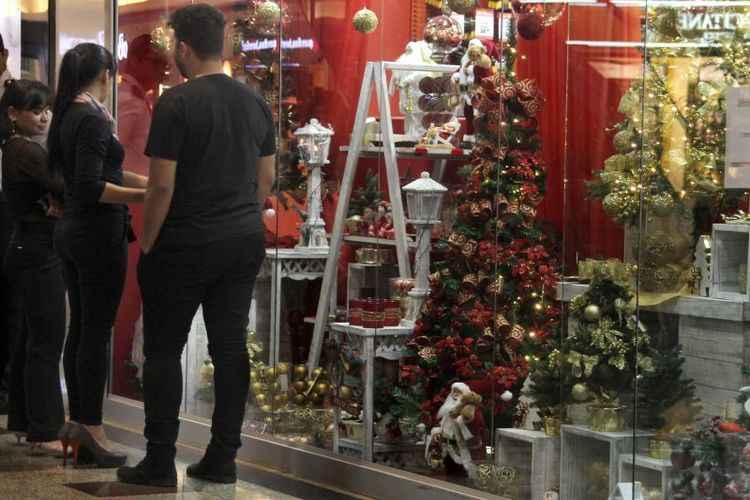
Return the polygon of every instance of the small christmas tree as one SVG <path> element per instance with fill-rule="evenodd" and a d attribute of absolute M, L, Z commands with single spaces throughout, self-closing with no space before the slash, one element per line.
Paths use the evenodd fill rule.
<path fill-rule="evenodd" d="M 699 413 L 701 408 L 695 396 L 695 385 L 692 379 L 685 378 L 683 372 L 684 359 L 681 355 L 681 348 L 677 347 L 653 352 L 653 370 L 643 373 L 638 382 L 638 399 L 641 410 L 639 414 L 639 427 L 659 430 L 667 433 L 684 432 L 687 426 L 691 425 Z"/>
<path fill-rule="evenodd" d="M 556 338 L 551 337 L 536 356 L 535 355 L 530 363 L 531 371 L 529 377 L 530 383 L 524 394 L 533 400 L 533 406 L 538 408 L 542 417 L 560 417 L 565 403 L 569 401 L 569 396 L 572 390 L 572 376 L 562 370 L 561 359 L 562 355 L 560 342 Z"/>
<path fill-rule="evenodd" d="M 351 197 L 349 208 L 349 216 L 359 215 L 360 216 L 364 215 L 366 208 L 375 209 L 379 206 L 385 197 L 379 187 L 380 178 L 372 169 L 368 169 L 366 173 L 365 181 L 364 185 L 355 189 Z"/>
<path fill-rule="evenodd" d="M 572 330 L 562 343 L 563 370 L 572 376 L 574 383 L 571 394 L 573 400 L 579 402 L 594 399 L 597 403 L 608 406 L 620 406 L 619 398 L 626 392 L 634 390 L 633 383 L 637 374 L 644 374 L 653 371 L 653 361 L 650 355 L 649 338 L 644 329 L 636 320 L 634 306 L 631 302 L 633 294 L 628 285 L 616 282 L 603 266 L 595 269 L 589 290 L 570 301 L 570 316 L 573 321 Z"/>

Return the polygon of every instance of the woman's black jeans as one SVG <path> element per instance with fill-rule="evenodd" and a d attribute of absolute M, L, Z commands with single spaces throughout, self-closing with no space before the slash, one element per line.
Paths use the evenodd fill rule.
<path fill-rule="evenodd" d="M 69 401 L 70 420 L 86 425 L 101 425 L 103 401 L 107 378 L 109 357 L 108 352 L 114 322 L 123 291 L 127 266 L 127 226 L 125 216 L 116 212 L 81 218 L 65 218 L 58 224 L 55 239 L 55 245 L 62 260 L 64 276 L 67 287 L 71 313 L 69 330 L 64 353 L 64 368 Z"/>
<path fill-rule="evenodd" d="M 15 323 L 10 375 L 8 430 L 27 433 L 27 442 L 46 442 L 56 440 L 58 432 L 64 421 L 64 411 L 60 383 L 59 363 L 65 335 L 65 292 L 61 262 L 54 250 L 52 242 L 53 224 L 44 222 L 34 223 L 22 222 L 16 224 L 5 258 L 5 270 L 10 277 L 22 311 Z"/>

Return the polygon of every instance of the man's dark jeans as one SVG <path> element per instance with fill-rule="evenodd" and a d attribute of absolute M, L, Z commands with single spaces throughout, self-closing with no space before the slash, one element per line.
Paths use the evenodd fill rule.
<path fill-rule="evenodd" d="M 179 428 L 179 411 L 182 399 L 183 378 L 180 360 L 194 316 L 201 304 L 208 335 L 208 349 L 214 365 L 215 406 L 212 421 L 212 437 L 207 453 L 214 461 L 225 462 L 233 461 L 241 444 L 240 436 L 249 388 L 249 359 L 246 346 L 246 330 L 255 281 L 265 255 L 263 234 L 259 234 L 231 240 L 216 242 L 204 246 L 171 248 L 163 242 L 148 255 L 141 255 L 138 266 L 138 278 L 142 293 L 144 326 L 144 361 L 143 377 L 146 429 L 149 456 L 166 467 L 173 461 Z"/>

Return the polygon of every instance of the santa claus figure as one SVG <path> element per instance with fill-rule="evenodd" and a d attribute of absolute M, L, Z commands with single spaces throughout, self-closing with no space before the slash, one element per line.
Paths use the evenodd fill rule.
<path fill-rule="evenodd" d="M 478 407 L 482 399 L 480 395 L 472 391 L 466 384 L 458 382 L 452 385 L 450 393 L 438 412 L 439 427 L 433 428 L 425 443 L 425 458 L 431 467 L 436 468 L 443 464 L 449 469 L 456 465 L 462 466 L 470 478 L 476 478 L 476 466 L 473 461 L 470 449 L 474 436 L 469 427 L 475 419 Z"/>
<path fill-rule="evenodd" d="M 487 46 L 483 42 L 478 39 L 472 39 L 469 43 L 466 51 L 461 60 L 461 67 L 452 77 L 454 81 L 459 87 L 464 98 L 464 114 L 466 121 L 467 136 L 464 140 L 471 141 L 473 136 L 474 130 L 473 124 L 474 114 L 472 102 L 477 88 L 483 79 L 493 75 L 493 66 L 492 59 L 488 53 Z"/>

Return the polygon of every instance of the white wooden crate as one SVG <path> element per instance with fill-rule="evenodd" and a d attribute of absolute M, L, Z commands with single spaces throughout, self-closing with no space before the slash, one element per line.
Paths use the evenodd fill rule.
<path fill-rule="evenodd" d="M 543 500 L 545 491 L 560 488 L 560 438 L 547 436 L 544 432 L 512 428 L 496 429 L 496 465 L 509 465 L 519 472 L 520 495 L 517 500 Z"/>
<path fill-rule="evenodd" d="M 750 293 L 748 293 L 748 277 L 750 257 L 750 224 L 713 224 L 712 276 L 713 296 L 718 298 L 743 302 L 750 302 Z"/>
<path fill-rule="evenodd" d="M 619 473 L 619 460 L 621 455 L 631 453 L 641 445 L 645 446 L 649 437 L 654 435 L 649 432 L 628 430 L 621 432 L 596 432 L 585 426 L 563 425 L 561 429 L 561 480 L 560 499 L 565 500 L 605 500 L 607 499 L 588 498 L 586 489 L 590 479 L 585 475 L 595 461 L 607 464 L 609 473 L 609 483 L 608 494 L 614 491 L 618 481 Z"/>
<path fill-rule="evenodd" d="M 619 482 L 640 482 L 644 488 L 661 490 L 661 500 L 667 500 L 669 497 L 669 480 L 672 469 L 671 460 L 662 460 L 653 458 L 646 455 L 627 453 L 620 455 L 619 461 Z"/>

